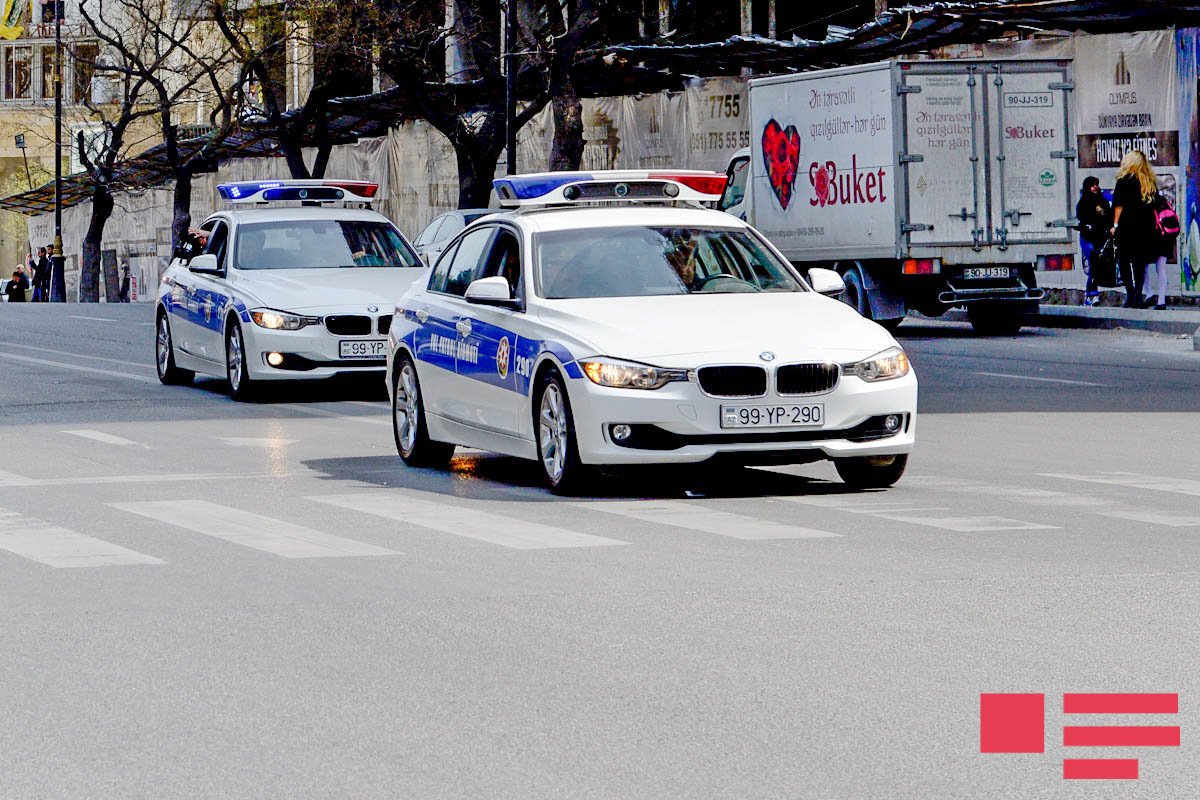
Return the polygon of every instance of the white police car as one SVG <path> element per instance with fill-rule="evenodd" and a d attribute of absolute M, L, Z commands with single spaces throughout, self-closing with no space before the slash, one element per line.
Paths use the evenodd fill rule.
<path fill-rule="evenodd" d="M 162 278 L 156 312 L 156 360 L 159 379 L 166 384 L 190 383 L 196 372 L 228 378 L 234 399 L 248 399 L 260 381 L 328 377 L 341 373 L 385 370 L 386 338 L 393 302 L 422 272 L 423 264 L 400 232 L 387 218 L 369 208 L 378 186 L 361 181 L 318 181 L 274 181 L 222 184 L 217 189 L 232 208 L 212 215 L 200 227 L 208 237 L 203 253 L 187 259 L 176 258 Z"/>
<path fill-rule="evenodd" d="M 828 296 L 844 288 L 836 272 L 812 268 L 807 281 L 764 239 L 745 223 L 700 205 L 718 199 L 726 177 L 718 173 L 652 172 L 535 173 L 494 182 L 501 204 L 514 210 L 479 220 L 452 241 L 425 282 L 415 283 L 397 303 L 389 337 L 388 372 L 397 449 L 409 465 L 445 465 L 457 444 L 539 461 L 552 490 L 577 491 L 592 466 L 698 462 L 720 456 L 744 463 L 800 463 L 831 458 L 847 484 L 881 488 L 899 480 L 914 444 L 917 382 L 903 351 L 888 331 Z"/>

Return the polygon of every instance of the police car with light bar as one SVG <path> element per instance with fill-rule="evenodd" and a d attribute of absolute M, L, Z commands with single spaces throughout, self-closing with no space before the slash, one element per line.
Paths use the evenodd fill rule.
<path fill-rule="evenodd" d="M 386 364 L 386 338 L 394 302 L 422 272 L 423 264 L 399 230 L 384 216 L 370 209 L 378 185 L 361 181 L 287 180 L 220 184 L 218 191 L 231 207 L 207 218 L 193 243 L 202 253 L 179 253 L 162 278 L 156 309 L 156 357 L 158 377 L 165 384 L 189 384 L 197 372 L 228 379 L 234 399 L 248 399 L 262 381 L 324 378 L 342 373 L 383 372 Z"/>
<path fill-rule="evenodd" d="M 413 285 L 397 304 L 389 335 L 388 378 L 397 450 L 409 465 L 443 466 L 457 444 L 538 461 L 552 490 L 567 494 L 585 488 L 593 467 L 698 462 L 720 457 L 742 463 L 796 463 L 832 459 L 844 481 L 858 487 L 886 487 L 900 478 L 914 444 L 917 383 L 905 353 L 888 331 L 833 298 L 844 286 L 836 272 L 813 268 L 805 279 L 761 235 L 743 222 L 710 208 L 723 191 L 724 174 L 691 171 L 609 171 L 516 175 L 493 182 L 501 205 L 511 210 L 479 220 L 457 236 L 434 265 L 428 280 Z"/>

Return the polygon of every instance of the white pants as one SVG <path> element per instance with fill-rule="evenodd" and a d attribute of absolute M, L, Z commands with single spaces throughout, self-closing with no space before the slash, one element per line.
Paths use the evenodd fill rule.
<path fill-rule="evenodd" d="M 1145 266 L 1143 289 L 1146 299 L 1151 298 L 1151 278 L 1155 278 L 1154 284 L 1157 290 L 1157 305 L 1165 305 L 1166 301 L 1167 281 L 1167 256 L 1160 256 L 1156 261 Z"/>

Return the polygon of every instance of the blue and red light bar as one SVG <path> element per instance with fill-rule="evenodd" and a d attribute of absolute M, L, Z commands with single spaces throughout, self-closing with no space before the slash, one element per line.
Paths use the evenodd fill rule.
<path fill-rule="evenodd" d="M 263 203 L 275 201 L 328 202 L 344 201 L 369 203 L 378 191 L 378 184 L 363 181 L 341 180 L 271 180 L 267 181 L 254 181 L 219 184 L 217 188 L 221 198 L 232 203 Z"/>
<path fill-rule="evenodd" d="M 581 202 L 642 202 L 685 201 L 708 203 L 717 202 L 724 190 L 727 178 L 724 173 L 694 170 L 605 170 L 585 172 L 564 171 L 509 176 L 492 181 L 502 207 L 528 207 Z"/>

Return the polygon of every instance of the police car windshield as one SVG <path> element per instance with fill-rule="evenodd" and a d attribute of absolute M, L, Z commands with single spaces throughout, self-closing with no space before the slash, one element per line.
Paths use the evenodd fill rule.
<path fill-rule="evenodd" d="M 805 289 L 786 266 L 755 237 L 744 230 L 637 226 L 543 232 L 536 237 L 540 293 L 548 299 L 651 296 L 689 294 L 801 291 Z"/>
<path fill-rule="evenodd" d="M 245 223 L 237 228 L 234 259 L 236 267 L 243 270 L 397 267 L 414 267 L 420 263 L 392 226 L 380 221 L 360 220 L 288 220 L 271 222 Z"/>

